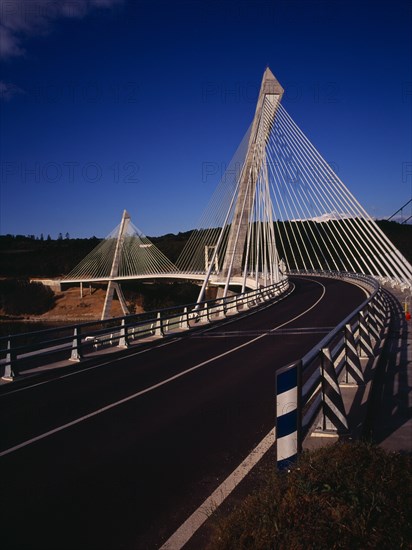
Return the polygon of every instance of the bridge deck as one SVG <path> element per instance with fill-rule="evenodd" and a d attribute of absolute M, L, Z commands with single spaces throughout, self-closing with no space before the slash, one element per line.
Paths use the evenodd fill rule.
<path fill-rule="evenodd" d="M 186 280 L 202 282 L 205 280 L 205 273 L 160 273 L 156 274 L 146 274 L 127 276 L 121 276 L 101 278 L 89 278 L 61 279 L 60 284 L 80 284 L 107 283 L 110 281 L 123 282 L 121 281 L 144 280 Z M 263 277 L 258 277 L 258 286 L 256 283 L 256 277 L 246 277 L 246 287 L 252 289 L 257 288 L 259 285 L 266 286 L 266 283 Z M 226 280 L 216 275 L 212 275 L 209 280 L 209 283 L 214 286 L 225 286 Z M 231 284 L 241 286 L 243 285 L 243 277 L 232 277 Z"/>

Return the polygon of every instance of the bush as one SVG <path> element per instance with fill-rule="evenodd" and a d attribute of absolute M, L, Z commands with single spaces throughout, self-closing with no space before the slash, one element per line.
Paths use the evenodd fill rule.
<path fill-rule="evenodd" d="M 51 289 L 38 282 L 30 282 L 26 280 L 7 280 L 1 282 L 0 289 L 0 306 L 6 314 L 10 315 L 31 314 L 41 314 L 47 311 L 53 307 L 55 298 L 54 292 Z"/>
<path fill-rule="evenodd" d="M 200 289 L 195 285 L 188 283 L 174 283 L 170 284 L 162 283 L 154 283 L 156 284 L 146 286 L 143 292 L 143 306 L 145 311 L 153 311 L 159 309 L 194 303 L 196 300 Z"/>
<path fill-rule="evenodd" d="M 288 474 L 272 472 L 270 479 L 263 489 L 249 496 L 228 517 L 218 521 L 209 548 L 215 550 L 256 550 L 271 549 L 292 550 L 313 548 L 320 549 L 376 548 L 383 549 L 410 549 L 412 540 L 411 506 L 411 456 L 387 453 L 380 448 L 363 443 L 339 444 L 310 453 L 304 453 L 296 466 Z"/>

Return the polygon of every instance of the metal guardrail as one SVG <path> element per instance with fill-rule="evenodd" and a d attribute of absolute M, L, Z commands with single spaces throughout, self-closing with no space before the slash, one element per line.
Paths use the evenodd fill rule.
<path fill-rule="evenodd" d="M 348 431 L 349 427 L 340 388 L 344 384 L 365 384 L 363 363 L 373 357 L 375 349 L 379 344 L 388 314 L 388 305 L 380 285 L 374 278 L 355 274 L 307 272 L 298 274 L 334 277 L 355 282 L 370 292 L 367 299 L 326 336 L 300 360 L 284 367 L 276 372 L 276 401 L 277 405 L 276 420 L 277 463 L 280 469 L 287 467 L 300 453 L 304 439 L 315 426 L 318 431 L 339 433 Z"/>
<path fill-rule="evenodd" d="M 383 286 L 389 285 L 393 288 L 396 288 L 402 291 L 412 291 L 412 281 L 407 281 L 395 277 L 376 275 L 374 276 L 347 272 L 331 271 L 305 270 L 290 270 L 286 273 L 289 275 L 307 275 L 326 276 L 350 280 L 351 279 L 372 279 L 378 282 Z"/>
<path fill-rule="evenodd" d="M 289 289 L 289 281 L 285 279 L 280 282 L 270 286 L 205 302 L 178 307 L 166 308 L 158 311 L 120 317 L 104 321 L 94 321 L 9 336 L 0 338 L 0 372 L 3 371 L 2 379 L 13 380 L 23 372 L 60 361 L 81 361 L 86 357 L 91 357 L 104 347 L 127 348 L 135 341 L 141 341 L 149 337 L 162 337 L 191 329 L 202 323 L 209 323 L 261 305 L 268 301 L 283 298 Z"/>

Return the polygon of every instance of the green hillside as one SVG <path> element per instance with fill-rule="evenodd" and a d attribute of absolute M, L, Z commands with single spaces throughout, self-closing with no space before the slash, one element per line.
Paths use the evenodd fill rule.
<path fill-rule="evenodd" d="M 101 241 L 97 238 L 80 239 L 60 238 L 55 240 L 38 238 L 33 236 L 11 235 L 0 236 L 0 277 L 13 277 L 17 278 L 32 277 L 58 277 L 68 273 Z M 395 222 L 379 221 L 378 224 L 389 238 L 408 260 L 412 264 L 412 226 L 399 224 Z M 188 239 L 192 231 L 181 233 L 149 238 L 171 261 L 175 262 Z M 319 248 L 305 246 L 310 253 L 316 253 L 327 261 L 328 257 L 327 251 Z M 281 257 L 286 251 L 282 250 L 281 233 L 286 230 L 286 225 L 278 224 L 280 228 L 277 232 L 279 251 Z M 326 235 L 331 229 L 332 224 L 337 222 L 330 222 L 322 224 L 316 224 L 318 229 Z M 360 254 L 350 243 L 346 243 L 351 254 Z M 291 222 L 296 225 L 303 223 L 309 226 L 312 222 Z M 308 231 L 302 231 L 302 235 L 311 233 Z M 300 245 L 305 242 L 303 236 Z"/>

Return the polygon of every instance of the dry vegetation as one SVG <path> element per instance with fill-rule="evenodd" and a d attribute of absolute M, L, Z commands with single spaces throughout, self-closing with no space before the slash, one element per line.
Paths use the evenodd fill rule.
<path fill-rule="evenodd" d="M 85 321 L 99 319 L 101 315 L 105 298 L 106 290 L 102 288 L 93 289 L 91 295 L 88 289 L 84 290 L 83 296 L 81 299 L 79 287 L 76 288 L 70 288 L 61 292 L 55 292 L 55 302 L 54 307 L 42 315 L 39 319 L 46 321 L 50 320 L 68 320 Z M 115 298 L 113 298 L 111 314 L 114 317 L 123 315 L 119 301 Z M 136 310 L 137 313 L 142 310 Z"/>
<path fill-rule="evenodd" d="M 0 316 L 7 318 L 13 317 L 43 321 L 88 321 L 100 318 L 105 298 L 105 289 L 101 288 L 93 289 L 91 293 L 86 288 L 81 298 L 79 288 L 75 287 L 59 292 L 54 292 L 48 287 L 38 282 L 30 283 L 26 280 L 10 280 L 0 281 Z M 118 300 L 114 299 L 112 306 L 112 316 L 122 316 L 122 311 Z M 136 313 L 143 311 L 137 303 L 129 304 Z"/>
<path fill-rule="evenodd" d="M 225 518 L 217 520 L 213 528 L 213 535 L 207 550 L 235 550 L 366 549 L 410 549 L 412 545 L 411 492 L 411 456 L 387 453 L 378 447 L 363 443 L 346 443 L 324 448 L 314 452 L 303 454 L 297 465 L 288 473 L 271 472 L 264 487 L 250 495 Z"/>

